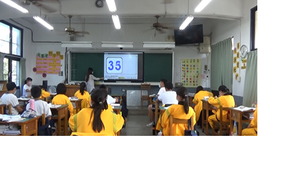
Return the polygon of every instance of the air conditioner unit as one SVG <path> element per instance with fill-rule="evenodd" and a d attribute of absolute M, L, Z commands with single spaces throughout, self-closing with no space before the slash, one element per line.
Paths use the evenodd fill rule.
<path fill-rule="evenodd" d="M 210 37 L 208 36 L 203 36 L 203 43 L 200 43 L 200 46 L 202 44 L 204 46 L 210 46 Z"/>
<path fill-rule="evenodd" d="M 158 49 L 170 49 L 175 48 L 175 42 L 143 42 L 143 48 Z"/>
<path fill-rule="evenodd" d="M 210 53 L 211 51 L 211 47 L 208 45 L 201 45 L 200 43 L 199 48 L 199 52 L 202 53 Z"/>
<path fill-rule="evenodd" d="M 92 42 L 90 41 L 62 41 L 61 43 L 61 47 L 77 48 L 92 48 Z"/>

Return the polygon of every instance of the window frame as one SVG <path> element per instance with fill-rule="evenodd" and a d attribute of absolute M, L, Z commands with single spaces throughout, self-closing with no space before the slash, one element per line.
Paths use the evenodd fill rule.
<path fill-rule="evenodd" d="M 255 33 L 256 23 L 257 17 L 256 19 L 255 14 L 257 11 L 257 6 L 256 6 L 251 9 L 250 18 L 250 50 L 253 51 L 253 50 L 257 50 L 257 48 L 255 42 L 256 41 L 255 37 L 256 31 Z"/>
<path fill-rule="evenodd" d="M 14 25 L 10 23 L 3 20 L 0 20 L 0 22 L 4 24 L 9 26 L 10 30 L 10 36 L 9 34 L 10 39 L 9 44 L 9 52 L 10 53 L 6 54 L 6 56 L 10 56 L 14 58 L 23 58 L 23 29 L 20 27 Z M 21 37 L 19 38 L 21 38 L 20 41 L 20 55 L 18 55 L 12 54 L 12 48 L 13 44 L 12 39 L 12 32 L 13 28 L 20 30 Z"/>

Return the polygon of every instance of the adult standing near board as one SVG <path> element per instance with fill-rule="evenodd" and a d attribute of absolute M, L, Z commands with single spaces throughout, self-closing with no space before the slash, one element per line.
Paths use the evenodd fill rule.
<path fill-rule="evenodd" d="M 87 91 L 91 94 L 95 87 L 94 86 L 94 80 L 99 80 L 103 79 L 103 77 L 99 78 L 95 77 L 93 74 L 93 70 L 92 68 L 88 68 L 87 74 L 85 78 Z"/>

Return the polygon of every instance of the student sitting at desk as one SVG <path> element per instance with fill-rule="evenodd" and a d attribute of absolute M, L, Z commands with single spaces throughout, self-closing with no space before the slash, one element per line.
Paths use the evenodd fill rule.
<path fill-rule="evenodd" d="M 10 82 L 6 84 L 7 92 L 2 95 L 1 98 L 2 104 L 7 104 L 5 105 L 11 104 L 12 106 L 11 110 L 12 114 L 12 115 L 16 115 L 23 112 L 24 108 L 23 110 L 19 104 L 18 99 L 15 95 L 16 89 L 16 84 L 14 82 Z"/>
<path fill-rule="evenodd" d="M 45 87 L 42 85 L 40 86 L 41 90 L 41 98 L 40 96 L 41 99 L 44 98 L 50 97 L 50 92 L 48 92 L 46 91 L 47 87 Z"/>
<path fill-rule="evenodd" d="M 80 90 L 79 90 L 73 95 L 79 99 L 82 99 L 81 104 L 81 108 L 84 109 L 82 108 L 86 108 L 90 107 L 90 99 L 91 99 L 90 95 L 86 90 L 86 84 L 87 83 L 84 82 L 80 83 Z"/>
<path fill-rule="evenodd" d="M 177 96 L 178 104 L 174 104 L 168 108 L 162 116 L 161 122 L 162 130 L 162 134 L 165 136 L 169 136 L 170 134 L 170 128 L 172 128 L 173 128 L 174 134 L 174 136 L 184 136 L 184 130 L 188 130 L 188 126 L 183 124 L 173 124 L 172 127 L 170 127 L 169 118 L 170 114 L 171 115 L 175 118 L 184 119 L 190 119 L 193 115 L 194 117 L 194 123 L 190 125 L 193 126 L 195 126 L 196 121 L 195 120 L 195 113 L 193 109 L 189 106 L 189 102 L 187 89 L 184 87 L 180 87 L 176 92 Z"/>
<path fill-rule="evenodd" d="M 113 104 L 119 102 L 118 99 L 119 98 L 114 98 L 108 94 L 107 97 L 107 103 L 109 104 Z M 104 85 L 100 85 L 99 89 L 102 89 L 107 91 L 108 93 L 108 88 Z"/>
<path fill-rule="evenodd" d="M 66 93 L 66 87 L 63 83 L 59 83 L 61 84 L 58 84 L 56 89 L 57 93 L 57 94 L 52 100 L 52 104 L 59 105 L 68 105 L 68 110 L 71 117 L 74 113 L 73 112 L 73 106 L 71 102 L 67 96 L 65 95 Z"/>
<path fill-rule="evenodd" d="M 98 89 L 93 92 L 93 93 L 91 97 L 92 105 L 90 108 L 85 108 L 76 114 L 70 117 L 69 121 L 69 125 L 71 129 L 73 132 L 88 133 L 98 133 L 103 134 L 109 136 L 116 136 L 117 132 L 121 130 L 124 123 L 124 120 L 122 116 L 118 114 L 114 113 L 112 109 L 108 109 L 108 105 L 106 100 L 107 96 L 107 91 L 102 89 Z"/>
<path fill-rule="evenodd" d="M 201 118 L 200 120 L 202 120 L 202 118 L 201 116 L 205 116 L 207 114 L 203 115 L 201 114 L 202 110 L 202 105 L 203 107 L 202 101 L 205 96 L 213 97 L 211 96 L 213 96 L 211 92 L 203 90 L 203 87 L 202 86 L 198 86 L 196 89 L 196 93 L 194 97 L 193 102 L 195 105 L 194 110 L 196 114 L 196 120 L 198 123 L 200 116 Z M 201 122 L 200 125 L 201 127 Z"/>
<path fill-rule="evenodd" d="M 257 136 L 257 105 L 256 108 L 253 114 L 254 118 L 253 118 L 248 126 L 248 128 L 242 130 L 242 136 Z"/>
<path fill-rule="evenodd" d="M 30 94 L 31 88 L 32 78 L 28 77 L 25 81 L 24 83 L 23 90 L 23 96 L 28 98 L 31 97 L 31 92 Z"/>
<path fill-rule="evenodd" d="M 42 100 L 40 100 L 41 92 L 42 92 L 40 87 L 38 86 L 33 86 L 31 90 L 31 94 L 34 99 L 34 109 L 36 112 L 38 116 L 40 116 L 44 113 L 46 118 L 48 118 L 48 120 L 51 120 L 52 113 L 49 106 L 48 106 L 47 102 L 46 102 Z M 30 104 L 29 102 L 26 106 L 26 110 L 29 110 L 30 106 Z"/>
<path fill-rule="evenodd" d="M 235 105 L 235 101 L 229 90 L 225 85 L 220 85 L 218 91 L 219 89 L 219 97 L 211 97 L 208 99 L 208 103 L 215 106 L 218 106 L 218 108 L 214 115 L 209 116 L 208 118 L 208 122 L 213 129 L 215 123 L 220 121 L 220 116 L 222 116 L 222 120 L 225 121 L 229 120 L 227 118 L 228 111 L 222 111 L 224 112 L 220 113 L 220 106 L 225 107 L 234 107 Z M 215 128 L 214 130 L 216 130 Z M 216 132 L 217 134 L 217 131 Z"/>
<path fill-rule="evenodd" d="M 150 104 L 148 107 L 148 112 L 149 112 L 148 116 L 150 117 L 150 123 L 145 126 L 148 126 L 149 127 L 153 125 L 154 123 L 154 117 L 155 103 L 152 103 L 154 104 Z M 165 85 L 167 81 L 166 79 L 161 79 L 160 82 L 159 87 L 160 89 L 157 95 L 158 96 L 164 93 L 165 91 L 166 93 L 165 86 Z M 156 100 L 158 100 L 157 98 Z"/>

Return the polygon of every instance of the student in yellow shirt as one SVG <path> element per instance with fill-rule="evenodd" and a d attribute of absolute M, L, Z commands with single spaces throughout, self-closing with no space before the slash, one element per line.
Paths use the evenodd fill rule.
<path fill-rule="evenodd" d="M 253 118 L 248 126 L 248 128 L 242 130 L 242 136 L 257 136 L 257 105 L 256 108 L 253 114 L 254 118 Z"/>
<path fill-rule="evenodd" d="M 67 96 L 65 95 L 66 93 L 66 87 L 63 83 L 59 83 L 61 84 L 58 84 L 56 88 L 57 94 L 52 100 L 52 104 L 61 105 L 68 105 L 68 110 L 71 117 L 74 113 L 73 112 L 73 106 L 71 102 Z"/>
<path fill-rule="evenodd" d="M 202 86 L 198 86 L 196 89 L 196 93 L 194 97 L 193 102 L 195 105 L 194 110 L 196 114 L 196 121 L 198 122 L 200 117 L 203 115 L 201 115 L 202 109 L 202 99 L 206 96 L 212 97 L 213 96 L 211 92 L 203 90 L 203 87 Z M 200 125 L 201 127 L 201 122 Z"/>
<path fill-rule="evenodd" d="M 79 99 L 82 99 L 81 104 L 81 109 L 85 108 L 90 107 L 90 99 L 91 99 L 90 95 L 86 90 L 86 84 L 87 83 L 84 82 L 80 83 L 80 90 L 79 90 L 73 95 Z"/>
<path fill-rule="evenodd" d="M 161 121 L 162 134 L 165 136 L 169 136 L 170 134 L 170 130 L 169 117 L 171 114 L 174 118 L 185 119 L 190 119 L 193 115 L 194 120 L 190 122 L 195 122 L 190 126 L 195 126 L 196 121 L 195 118 L 195 113 L 193 109 L 189 106 L 189 102 L 187 89 L 184 87 L 180 87 L 176 92 L 177 96 L 178 104 L 174 104 L 172 105 L 163 113 Z M 180 124 L 173 124 L 172 126 L 174 134 L 174 136 L 184 136 L 184 130 L 186 130 L 188 129 L 188 125 Z"/>
<path fill-rule="evenodd" d="M 46 86 L 45 88 L 42 84 L 40 87 L 42 92 L 41 93 L 41 97 L 39 98 L 45 98 L 50 97 L 50 92 L 47 92 L 46 90 Z"/>
<path fill-rule="evenodd" d="M 89 108 L 85 108 L 76 114 L 70 117 L 69 121 L 69 125 L 71 129 L 73 132 L 84 133 L 98 133 L 109 136 L 116 136 L 117 132 L 121 130 L 124 123 L 124 120 L 122 116 L 113 112 L 112 108 L 108 106 L 106 99 L 107 99 L 107 91 L 103 89 L 98 89 L 93 92 L 93 93 L 91 97 L 92 106 Z"/>
<path fill-rule="evenodd" d="M 213 128 L 214 123 L 215 123 L 219 122 L 220 118 L 220 116 L 222 116 L 222 120 L 225 121 L 227 121 L 227 111 L 222 111 L 224 112 L 220 113 L 220 106 L 225 107 L 234 107 L 235 105 L 235 101 L 229 90 L 225 85 L 220 85 L 218 91 L 219 89 L 219 97 L 211 97 L 208 99 L 208 103 L 215 106 L 218 106 L 218 108 L 216 112 L 212 115 L 208 117 L 208 121 L 211 127 Z"/>

